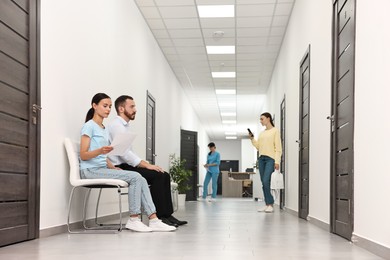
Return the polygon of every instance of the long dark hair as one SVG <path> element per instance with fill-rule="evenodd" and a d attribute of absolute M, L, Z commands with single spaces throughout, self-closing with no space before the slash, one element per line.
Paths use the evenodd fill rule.
<path fill-rule="evenodd" d="M 273 127 L 275 126 L 273 120 L 273 119 L 270 113 L 266 112 L 264 113 L 263 113 L 260 115 L 266 117 L 270 119 L 270 122 Z"/>
<path fill-rule="evenodd" d="M 94 115 L 94 109 L 92 105 L 95 104 L 99 104 L 99 102 L 103 99 L 110 98 L 107 94 L 103 93 L 98 93 L 94 95 L 91 102 L 91 106 L 92 106 L 88 111 L 86 116 L 85 121 L 86 122 L 92 119 Z"/>

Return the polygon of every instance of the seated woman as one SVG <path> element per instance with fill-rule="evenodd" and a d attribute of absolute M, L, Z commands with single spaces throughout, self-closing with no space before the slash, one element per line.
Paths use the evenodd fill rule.
<path fill-rule="evenodd" d="M 109 116 L 112 104 L 110 97 L 103 93 L 98 93 L 93 98 L 91 103 L 92 107 L 87 114 L 86 119 L 81 131 L 80 154 L 80 172 L 81 178 L 94 179 L 92 178 L 119 179 L 125 181 L 129 184 L 128 199 L 130 215 L 130 219 L 127 221 L 126 228 L 138 232 L 165 231 L 172 231 L 177 229 L 175 227 L 164 224 L 157 218 L 155 205 L 153 203 L 147 182 L 139 173 L 132 171 L 126 171 L 119 168 L 115 168 L 111 162 L 107 159 L 107 153 L 114 149 L 109 144 L 109 135 L 107 130 L 103 124 L 103 119 Z M 140 219 L 141 209 L 141 205 L 149 218 L 149 227 L 142 223 Z"/>

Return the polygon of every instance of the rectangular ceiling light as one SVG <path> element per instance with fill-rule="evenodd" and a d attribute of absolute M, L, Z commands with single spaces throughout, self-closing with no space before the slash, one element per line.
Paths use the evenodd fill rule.
<path fill-rule="evenodd" d="M 223 108 L 230 107 L 236 107 L 236 104 L 234 103 L 218 103 L 219 107 L 225 107 Z"/>
<path fill-rule="evenodd" d="M 236 90 L 234 89 L 216 89 L 216 94 L 225 95 L 234 95 L 236 94 Z"/>
<path fill-rule="evenodd" d="M 215 78 L 235 78 L 236 76 L 236 72 L 210 72 L 212 73 L 212 77 Z"/>
<path fill-rule="evenodd" d="M 207 54 L 235 54 L 235 46 L 206 46 Z"/>
<path fill-rule="evenodd" d="M 234 5 L 197 5 L 199 16 L 201 18 L 213 18 L 230 17 L 234 17 L 235 15 Z"/>
<path fill-rule="evenodd" d="M 221 112 L 221 116 L 236 116 L 236 112 Z"/>
<path fill-rule="evenodd" d="M 226 136 L 226 139 L 237 139 L 237 136 Z"/>
<path fill-rule="evenodd" d="M 225 124 L 236 124 L 236 120 L 223 120 L 222 123 Z"/>

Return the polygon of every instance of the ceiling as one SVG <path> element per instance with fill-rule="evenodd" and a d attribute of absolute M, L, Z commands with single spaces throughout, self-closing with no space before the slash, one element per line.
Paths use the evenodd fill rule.
<path fill-rule="evenodd" d="M 239 138 L 247 138 L 247 128 L 256 129 L 258 125 L 258 119 L 264 105 L 265 98 L 275 64 L 295 0 L 135 0 L 135 1 L 158 43 L 172 69 L 177 77 L 211 140 L 225 139 L 227 135 Z M 234 5 L 234 17 L 210 18 L 199 18 L 198 5 Z M 208 54 L 205 46 L 235 46 L 235 54 Z M 213 78 L 211 72 L 236 72 L 236 78 Z M 235 90 L 235 94 L 216 94 L 216 89 L 230 89 Z"/>

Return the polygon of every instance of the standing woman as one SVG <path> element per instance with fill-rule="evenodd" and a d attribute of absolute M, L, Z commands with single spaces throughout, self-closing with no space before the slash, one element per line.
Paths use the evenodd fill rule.
<path fill-rule="evenodd" d="M 273 209 L 274 199 L 271 193 L 270 185 L 271 179 L 271 175 L 275 170 L 279 170 L 280 163 L 282 151 L 280 133 L 278 129 L 274 127 L 274 124 L 270 113 L 267 112 L 260 115 L 260 121 L 261 124 L 267 128 L 259 134 L 258 141 L 250 133 L 250 138 L 254 147 L 259 151 L 260 156 L 258 159 L 260 175 L 263 187 L 262 187 L 266 205 L 264 208 L 257 210 L 260 211 L 264 211 L 268 213 L 271 213 L 275 210 Z"/>
<path fill-rule="evenodd" d="M 109 135 L 108 131 L 103 124 L 103 119 L 108 117 L 110 113 L 112 104 L 110 97 L 103 93 L 98 93 L 93 98 L 91 104 L 92 106 L 87 114 L 85 122 L 81 130 L 80 155 L 80 176 L 84 179 L 97 179 L 101 178 L 110 179 L 119 179 L 125 181 L 129 184 L 128 198 L 130 217 L 126 224 L 126 228 L 138 232 L 163 231 L 172 231 L 177 228 L 170 226 L 163 223 L 157 218 L 155 205 L 153 203 L 147 182 L 140 174 L 132 171 L 125 171 L 115 167 L 107 158 L 107 153 L 113 150 L 113 146 L 109 146 Z M 149 218 L 149 226 L 147 226 L 140 221 L 141 205 Z"/>
<path fill-rule="evenodd" d="M 212 198 L 208 201 L 215 201 L 216 199 L 218 184 L 218 178 L 220 170 L 219 171 L 220 160 L 220 156 L 219 152 L 216 151 L 216 148 L 215 143 L 212 142 L 208 144 L 208 145 L 210 152 L 208 153 L 207 160 L 206 164 L 204 166 L 207 170 L 207 172 L 204 180 L 203 189 L 203 199 L 206 199 L 208 191 L 208 187 L 210 180 L 211 178 L 212 180 Z"/>

